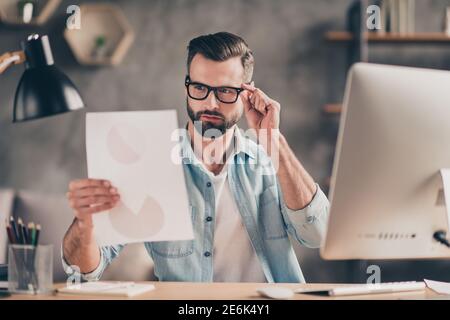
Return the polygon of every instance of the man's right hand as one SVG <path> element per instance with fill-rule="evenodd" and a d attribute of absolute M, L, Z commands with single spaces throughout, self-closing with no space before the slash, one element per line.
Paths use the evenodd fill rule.
<path fill-rule="evenodd" d="M 120 201 L 120 196 L 117 189 L 107 180 L 93 179 L 72 180 L 69 185 L 69 190 L 66 195 L 69 201 L 70 207 L 74 209 L 75 217 L 80 221 L 88 224 L 92 224 L 92 214 L 111 209 Z"/>

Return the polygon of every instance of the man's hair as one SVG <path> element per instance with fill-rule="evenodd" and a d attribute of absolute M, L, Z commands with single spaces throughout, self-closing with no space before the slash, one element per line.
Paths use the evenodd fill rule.
<path fill-rule="evenodd" d="M 249 48 L 246 42 L 240 37 L 231 33 L 225 32 L 218 32 L 218 33 L 199 36 L 191 40 L 188 45 L 187 70 L 189 75 L 191 62 L 196 54 L 198 53 L 202 55 L 206 58 L 215 61 L 225 61 L 234 57 L 240 57 L 242 65 L 244 69 L 244 82 L 249 83 L 252 77 L 254 65 L 254 60 L 252 51 Z"/>

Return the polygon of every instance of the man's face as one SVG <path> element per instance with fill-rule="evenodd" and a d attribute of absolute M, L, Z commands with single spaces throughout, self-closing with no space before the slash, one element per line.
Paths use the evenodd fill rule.
<path fill-rule="evenodd" d="M 192 122 L 201 121 L 201 127 L 195 126 L 198 132 L 205 137 L 213 136 L 217 137 L 218 133 L 223 134 L 236 123 L 242 117 L 244 105 L 242 100 L 245 96 L 246 92 L 241 93 L 235 103 L 224 103 L 218 100 L 212 90 L 204 100 L 196 100 L 189 97 L 186 90 L 188 116 Z M 212 87 L 221 87 L 226 86 L 240 88 L 243 81 L 244 70 L 239 57 L 234 57 L 222 62 L 213 61 L 206 58 L 200 54 L 196 54 L 191 62 L 189 75 L 192 82 L 202 83 Z M 218 129 L 216 130 L 208 130 L 209 129 Z"/>

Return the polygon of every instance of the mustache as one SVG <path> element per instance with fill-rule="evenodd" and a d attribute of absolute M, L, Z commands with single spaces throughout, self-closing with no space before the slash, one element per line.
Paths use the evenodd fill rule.
<path fill-rule="evenodd" d="M 216 111 L 212 111 L 207 110 L 203 111 L 199 111 L 197 114 L 196 118 L 198 119 L 202 116 L 200 115 L 207 115 L 219 117 L 224 120 L 225 118 L 222 114 Z"/>

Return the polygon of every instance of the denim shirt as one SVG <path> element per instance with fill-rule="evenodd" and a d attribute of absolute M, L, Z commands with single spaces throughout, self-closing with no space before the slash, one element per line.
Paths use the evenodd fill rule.
<path fill-rule="evenodd" d="M 304 283 L 305 280 L 291 243 L 291 238 L 310 248 L 319 248 L 325 235 L 328 218 L 329 201 L 317 184 L 317 191 L 312 200 L 304 209 L 292 210 L 286 206 L 274 167 L 263 147 L 242 134 L 235 125 L 234 136 L 234 151 L 227 166 L 229 186 L 238 208 L 250 240 L 258 258 L 265 276 L 268 282 Z M 189 201 L 189 206 L 194 232 L 194 240 L 145 242 L 145 248 L 153 260 L 155 276 L 161 281 L 213 282 L 213 250 L 215 222 L 215 197 L 212 183 L 204 168 L 194 154 L 187 131 L 181 129 L 180 136 L 181 155 Z M 101 258 L 98 267 L 91 272 L 77 275 L 88 281 L 100 279 L 104 270 L 120 252 L 124 245 L 100 247 Z M 77 270 L 70 268 L 62 255 L 63 266 L 67 274 L 73 275 Z M 233 260 L 233 251 L 228 256 Z"/>

